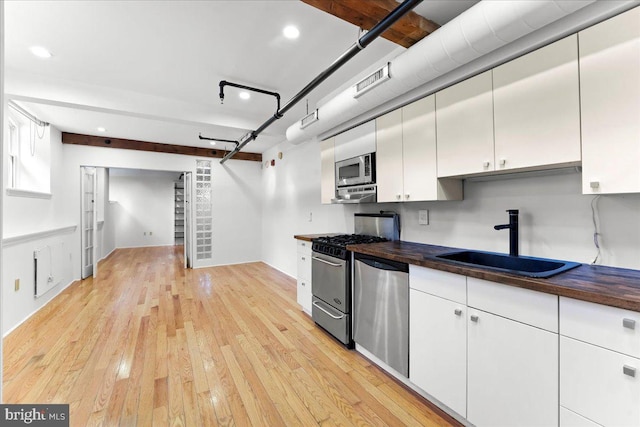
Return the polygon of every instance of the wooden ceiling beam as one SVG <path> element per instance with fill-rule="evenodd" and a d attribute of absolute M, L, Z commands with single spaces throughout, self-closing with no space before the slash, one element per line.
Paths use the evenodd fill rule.
<path fill-rule="evenodd" d="M 400 4 L 394 0 L 300 0 L 307 4 L 353 24 L 364 30 L 369 30 L 378 23 Z M 404 47 L 408 48 L 439 28 L 439 25 L 411 11 L 404 16 L 388 30 L 380 36 Z"/>
<path fill-rule="evenodd" d="M 81 145 L 97 147 L 126 149 L 151 152 L 156 152 L 187 155 L 201 157 L 223 158 L 230 151 L 204 148 L 198 147 L 167 144 L 106 137 L 62 132 L 62 142 L 66 144 Z M 262 162 L 262 154 L 256 153 L 238 152 L 233 159 L 240 160 Z"/>

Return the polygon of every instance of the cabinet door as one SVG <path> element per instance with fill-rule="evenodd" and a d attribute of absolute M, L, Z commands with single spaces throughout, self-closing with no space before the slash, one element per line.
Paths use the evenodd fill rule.
<path fill-rule="evenodd" d="M 435 105 L 435 99 L 433 95 L 412 103 L 402 108 L 402 141 L 404 188 L 403 201 L 413 201 L 437 200 L 438 196 L 436 154 Z"/>
<path fill-rule="evenodd" d="M 619 193 L 640 192 L 640 8 L 636 8 L 587 29 L 579 33 L 580 47 L 580 77 L 582 120 L 582 139 L 583 193 Z"/>
<path fill-rule="evenodd" d="M 302 308 L 306 313 L 311 314 L 312 308 L 311 280 L 298 277 L 297 282 L 297 302 Z"/>
<path fill-rule="evenodd" d="M 466 362 L 467 349 L 466 342 L 466 306 L 416 290 L 410 289 L 410 334 L 409 377 L 410 381 L 437 399 L 462 416 L 466 416 L 466 383 L 467 379 Z"/>
<path fill-rule="evenodd" d="M 459 176 L 479 173 L 494 170 L 494 147 L 492 71 L 488 71 L 436 93 L 437 147 L 437 159 L 438 177 Z"/>
<path fill-rule="evenodd" d="M 375 120 L 371 120 L 337 135 L 334 137 L 335 153 L 335 161 L 340 161 L 376 151 L 376 125 Z"/>
<path fill-rule="evenodd" d="M 402 200 L 403 191 L 402 124 L 402 109 L 397 109 L 382 116 L 376 119 L 376 142 L 377 146 L 376 159 L 377 191 L 377 198 L 378 202 L 394 202 Z"/>
<path fill-rule="evenodd" d="M 581 160 L 577 35 L 573 35 L 493 69 L 494 91 L 495 151 L 496 170 L 569 164 L 575 164 Z"/>
<path fill-rule="evenodd" d="M 336 198 L 335 191 L 335 169 L 334 146 L 335 138 L 330 138 L 321 142 L 320 141 L 321 161 L 320 169 L 321 171 L 321 204 L 330 204 L 332 199 Z"/>
<path fill-rule="evenodd" d="M 467 419 L 478 427 L 487 426 L 558 426 L 558 335 L 508 319 L 470 308 L 468 314 L 468 392 Z"/>
<path fill-rule="evenodd" d="M 599 424 L 606 426 L 640 426 L 640 360 L 596 346 L 561 336 L 560 341 L 560 401 L 561 405 Z"/>

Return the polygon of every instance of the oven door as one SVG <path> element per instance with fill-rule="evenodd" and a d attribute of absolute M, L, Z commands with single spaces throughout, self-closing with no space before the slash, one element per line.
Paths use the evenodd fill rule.
<path fill-rule="evenodd" d="M 351 304 L 350 297 L 350 264 L 345 260 L 322 254 L 313 251 L 312 256 L 312 294 L 316 297 L 331 305 L 336 309 L 344 313 L 349 313 Z"/>

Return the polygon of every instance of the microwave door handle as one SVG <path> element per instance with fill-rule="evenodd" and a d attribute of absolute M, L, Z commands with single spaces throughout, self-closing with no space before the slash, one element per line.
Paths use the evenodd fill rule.
<path fill-rule="evenodd" d="M 315 260 L 316 260 L 329 265 L 333 267 L 342 267 L 342 264 L 332 263 L 318 257 L 316 257 L 312 256 L 312 259 Z"/>

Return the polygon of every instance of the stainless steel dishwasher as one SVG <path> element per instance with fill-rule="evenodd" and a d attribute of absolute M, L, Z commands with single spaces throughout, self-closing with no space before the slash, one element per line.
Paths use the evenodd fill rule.
<path fill-rule="evenodd" d="M 357 253 L 354 256 L 353 331 L 354 341 L 401 374 L 408 378 L 409 302 L 409 289 L 408 268 L 407 264 Z"/>

